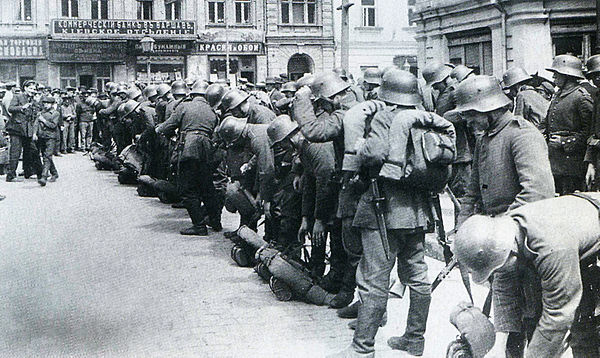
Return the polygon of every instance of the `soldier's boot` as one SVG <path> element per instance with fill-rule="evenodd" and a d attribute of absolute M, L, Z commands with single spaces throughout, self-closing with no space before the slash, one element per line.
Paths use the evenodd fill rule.
<path fill-rule="evenodd" d="M 412 289 L 410 291 L 410 302 L 408 314 L 406 330 L 403 336 L 390 338 L 387 343 L 392 349 L 404 351 L 414 356 L 423 356 L 425 338 L 424 338 L 431 299 L 431 294 L 421 294 Z"/>
<path fill-rule="evenodd" d="M 336 294 L 332 300 L 329 305 L 332 308 L 340 309 L 347 306 L 351 303 L 354 298 L 354 292 L 350 292 L 343 290 L 340 291 L 340 292 Z"/>
<path fill-rule="evenodd" d="M 336 271 L 330 270 L 319 282 L 318 286 L 326 291 L 333 294 L 337 294 L 340 290 L 342 286 L 342 275 Z M 340 308 L 339 306 L 335 308 Z M 348 302 L 346 305 L 350 303 Z"/>
<path fill-rule="evenodd" d="M 52 175 L 49 180 L 49 182 L 54 182 L 58 179 L 59 175 L 57 174 L 53 175 Z"/>
<path fill-rule="evenodd" d="M 207 236 L 208 232 L 206 225 L 202 225 L 202 214 L 198 203 L 190 200 L 191 201 L 184 201 L 186 205 L 186 208 L 194 226 L 180 231 L 181 234 L 184 235 Z"/>
<path fill-rule="evenodd" d="M 357 319 L 353 320 L 354 321 L 349 322 L 347 326 L 352 330 L 356 330 L 356 328 L 358 324 L 358 316 Z M 387 312 L 384 312 L 384 313 L 381 320 L 379 328 L 380 327 L 384 327 L 387 323 Z M 360 305 L 359 307 L 359 312 L 360 310 Z"/>
<path fill-rule="evenodd" d="M 37 181 L 39 185 L 43 187 L 46 186 L 47 183 L 47 179 L 45 177 L 41 176 L 40 176 Z"/>
<path fill-rule="evenodd" d="M 353 319 L 357 318 L 359 308 L 361 304 L 360 300 L 355 302 L 355 303 L 351 305 L 337 310 L 337 314 L 339 318 Z"/>
<path fill-rule="evenodd" d="M 193 226 L 188 228 L 187 228 L 180 231 L 181 236 L 182 235 L 197 236 L 206 236 L 208 235 L 208 231 L 206 226 Z"/>

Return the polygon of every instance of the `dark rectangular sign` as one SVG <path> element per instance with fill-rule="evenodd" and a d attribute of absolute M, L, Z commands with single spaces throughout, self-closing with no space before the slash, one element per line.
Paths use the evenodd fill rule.
<path fill-rule="evenodd" d="M 146 20 L 108 20 L 86 19 L 54 19 L 52 22 L 52 31 L 54 35 L 70 35 L 74 36 L 83 35 L 116 36 L 130 35 L 133 36 L 143 36 L 145 35 L 154 36 L 195 35 L 195 21 L 171 20 L 158 21 Z"/>
<path fill-rule="evenodd" d="M 46 57 L 46 40 L 42 38 L 11 37 L 13 38 L 0 38 L 0 58 L 5 59 L 42 59 Z"/>
<path fill-rule="evenodd" d="M 150 55 L 183 55 L 192 53 L 195 47 L 195 41 L 179 41 L 175 40 L 171 41 L 163 41 L 157 40 L 154 45 L 154 50 Z M 130 54 L 135 55 L 149 55 L 145 53 L 144 53 L 140 42 L 134 40 L 130 42 Z"/>
<path fill-rule="evenodd" d="M 83 42 L 65 41 L 49 41 L 49 58 L 51 62 L 78 62 L 82 63 L 113 62 L 124 62 L 127 50 L 127 41 L 112 41 L 108 42 L 90 41 Z"/>
<path fill-rule="evenodd" d="M 241 55 L 248 54 L 262 54 L 264 49 L 263 43 L 259 42 L 229 42 L 229 52 L 232 54 L 237 54 Z M 219 54 L 221 55 L 226 53 L 227 46 L 226 42 L 198 42 L 196 52 L 200 54 Z"/>

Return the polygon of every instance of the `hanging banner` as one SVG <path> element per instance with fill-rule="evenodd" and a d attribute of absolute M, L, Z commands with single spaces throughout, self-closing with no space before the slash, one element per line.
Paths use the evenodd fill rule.
<path fill-rule="evenodd" d="M 86 19 L 52 19 L 52 34 L 63 36 L 95 35 L 110 36 L 118 36 L 127 35 L 139 37 L 146 36 L 173 36 L 177 35 L 182 36 L 195 36 L 195 21 L 171 20 L 158 21 L 148 20 L 108 20 Z"/>
<path fill-rule="evenodd" d="M 89 62 L 93 63 L 112 62 L 124 62 L 127 50 L 127 41 L 49 41 L 49 60 L 52 62 L 78 62 L 82 63 Z"/>
<path fill-rule="evenodd" d="M 264 45 L 260 42 L 229 42 L 229 50 L 230 54 L 245 55 L 256 55 L 263 54 Z M 226 53 L 227 46 L 227 42 L 197 42 L 196 51 L 199 54 L 219 54 L 221 55 Z"/>

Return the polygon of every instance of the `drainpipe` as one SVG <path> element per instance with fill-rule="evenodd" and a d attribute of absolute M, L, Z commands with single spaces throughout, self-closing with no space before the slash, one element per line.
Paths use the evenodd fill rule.
<path fill-rule="evenodd" d="M 503 64 L 503 72 L 507 71 L 507 63 L 508 59 L 507 48 L 507 12 L 505 6 L 500 2 L 503 0 L 491 0 L 491 4 L 501 13 L 501 35 L 502 39 L 503 57 L 504 57 Z M 600 2 L 600 0 L 596 1 Z"/>

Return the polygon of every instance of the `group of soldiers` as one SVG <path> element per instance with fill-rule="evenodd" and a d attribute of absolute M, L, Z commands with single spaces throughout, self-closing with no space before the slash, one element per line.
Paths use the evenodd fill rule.
<path fill-rule="evenodd" d="M 240 214 L 240 224 L 255 231 L 264 223 L 265 241 L 293 260 L 304 261 L 314 282 L 334 296 L 330 303 L 341 318 L 355 318 L 352 345 L 331 357 L 372 357 L 375 353 L 375 336 L 385 321 L 391 271 L 396 264 L 401 290 L 410 300 L 405 332 L 388 340 L 389 347 L 416 356 L 423 356 L 432 289 L 425 260 L 425 236 L 442 223 L 439 195 L 444 190 L 457 197 L 456 232 L 452 248 L 461 268 L 469 269 L 475 282 L 490 281 L 496 333 L 495 343 L 486 357 L 558 357 L 569 343 L 575 357 L 599 357 L 594 315 L 597 283 L 594 269 L 600 246 L 600 194 L 581 192 L 594 190 L 599 183 L 600 115 L 599 107 L 600 55 L 589 58 L 585 68 L 577 56 L 558 55 L 548 70 L 555 75 L 552 81 L 517 67 L 509 69 L 501 79 L 480 75 L 466 66 L 431 62 L 422 69 L 423 80 L 399 68 L 367 69 L 357 85 L 341 69 L 306 75 L 294 81 L 268 78 L 264 87 L 232 86 L 224 79 L 212 84 L 200 79 L 148 85 L 107 83 L 103 93 L 82 93 L 71 112 L 68 92 L 59 102 L 49 94 L 38 97 L 36 83 L 24 83 L 22 94 L 15 95 L 8 108 L 11 159 L 6 181 L 16 179 L 16 164 L 22 148 L 25 176 L 59 177 L 51 161 L 54 148 L 66 141 L 66 150 L 72 149 L 67 121 L 78 124 L 82 149 L 92 148 L 91 139 L 101 144 L 105 151 L 123 154 L 135 147 L 143 161 L 137 174 L 172 183 L 177 188 L 173 206 L 186 209 L 193 225 L 180 231 L 182 235 L 208 235 L 208 228 L 220 232 L 222 207 Z M 40 150 L 44 156 L 44 169 L 33 158 Z M 236 231 L 223 234 L 234 238 Z"/>

